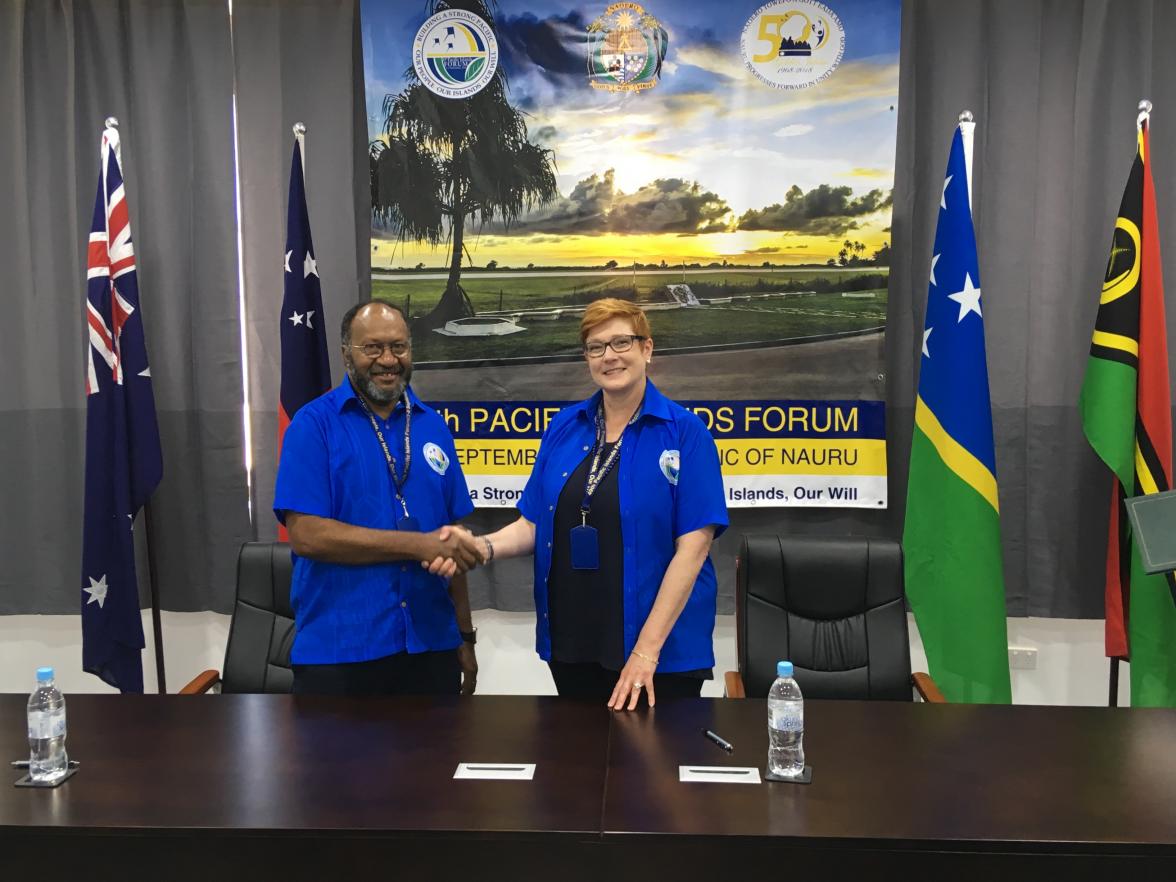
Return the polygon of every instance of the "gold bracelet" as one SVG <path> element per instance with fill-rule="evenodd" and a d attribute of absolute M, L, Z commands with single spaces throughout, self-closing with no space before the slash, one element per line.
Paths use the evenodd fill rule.
<path fill-rule="evenodd" d="M 630 653 L 655 666 L 659 663 L 657 658 L 653 658 L 635 649 Z"/>

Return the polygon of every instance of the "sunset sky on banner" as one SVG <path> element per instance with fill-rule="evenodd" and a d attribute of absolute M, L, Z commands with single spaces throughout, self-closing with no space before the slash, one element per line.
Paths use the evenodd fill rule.
<path fill-rule="evenodd" d="M 500 0 L 495 14 L 500 63 L 509 78 L 509 102 L 526 113 L 530 140 L 553 151 L 560 197 L 550 206 L 530 212 L 508 231 L 492 227 L 466 231 L 471 261 L 477 267 L 495 259 L 499 266 L 592 266 L 655 262 L 748 265 L 826 264 L 848 240 L 864 244 L 867 257 L 889 240 L 896 130 L 900 3 L 874 0 L 829 0 L 845 31 L 844 59 L 826 80 L 804 89 L 777 89 L 758 80 L 745 65 L 740 46 L 743 29 L 762 4 L 745 0 L 721 3 L 651 0 L 641 5 L 668 33 L 668 48 L 659 83 L 643 91 L 611 92 L 590 88 L 586 61 L 588 24 L 606 11 L 607 3 Z M 414 36 L 425 18 L 425 3 L 364 0 L 362 14 L 369 138 L 381 136 L 383 98 L 404 90 Z M 373 268 L 439 266 L 447 262 L 447 248 L 397 242 L 393 231 L 373 230 Z M 628 207 L 629 224 L 606 220 L 617 206 Z"/>

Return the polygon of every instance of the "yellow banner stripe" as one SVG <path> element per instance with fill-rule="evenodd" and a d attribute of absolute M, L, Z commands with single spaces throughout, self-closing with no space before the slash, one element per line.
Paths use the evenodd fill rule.
<path fill-rule="evenodd" d="M 459 440 L 455 442 L 459 461 L 466 475 L 528 476 L 531 472 L 541 440 L 537 439 L 507 439 Z"/>
<path fill-rule="evenodd" d="M 1144 494 L 1151 494 L 1159 492 L 1159 488 L 1143 455 L 1142 451 L 1137 443 L 1135 447 L 1135 472 L 1136 478 Z"/>
<path fill-rule="evenodd" d="M 915 416 L 916 424 L 929 439 L 947 467 L 955 473 L 987 500 L 994 510 L 999 512 L 999 505 L 996 479 L 992 472 L 970 452 L 949 435 L 920 396 L 917 400 Z"/>
<path fill-rule="evenodd" d="M 762 475 L 846 475 L 883 476 L 887 474 L 885 441 L 880 439 L 762 439 L 721 440 L 717 442 L 723 474 L 729 476 Z"/>
<path fill-rule="evenodd" d="M 1139 353 L 1138 340 L 1126 336 L 1095 330 L 1093 334 L 1092 342 L 1094 345 L 1123 351 L 1137 357 Z"/>
<path fill-rule="evenodd" d="M 728 476 L 761 475 L 804 475 L 817 476 L 840 475 L 885 476 L 887 472 L 885 440 L 879 439 L 764 439 L 721 440 L 717 443 L 723 474 Z M 540 442 L 536 439 L 488 439 L 484 440 L 458 439 L 456 444 L 459 461 L 466 476 L 526 476 L 530 474 Z"/>

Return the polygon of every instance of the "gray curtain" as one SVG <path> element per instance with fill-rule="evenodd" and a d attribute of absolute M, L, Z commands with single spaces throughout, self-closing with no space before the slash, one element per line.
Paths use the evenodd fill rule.
<path fill-rule="evenodd" d="M 0 3 L 0 205 L 0 265 L 5 268 L 6 349 L 12 370 L 0 389 L 0 445 L 6 465 L 0 474 L 0 613 L 76 613 L 79 609 L 82 490 L 84 461 L 85 251 L 97 182 L 100 135 L 106 115 L 118 116 L 142 304 L 163 446 L 164 478 L 152 501 L 152 525 L 164 607 L 181 610 L 224 609 L 232 591 L 236 545 L 249 534 L 243 458 L 231 119 L 227 112 L 233 87 L 229 25 L 225 0 L 110 0 L 18 2 Z"/>
<path fill-rule="evenodd" d="M 333 382 L 342 379 L 338 324 L 347 307 L 370 297 L 370 197 L 367 180 L 366 134 L 358 0 L 236 0 L 232 11 L 240 157 L 242 230 L 253 462 L 252 500 L 255 536 L 262 539 L 274 539 L 277 527 L 272 508 L 276 462 L 277 415 L 280 368 L 279 326 L 283 287 L 282 257 L 284 249 L 287 199 L 295 122 L 305 123 L 305 169 L 308 209 L 321 283 Z"/>
<path fill-rule="evenodd" d="M 1176 245 L 1171 245 L 1176 199 L 1176 58 L 1170 48 L 1176 33 L 1176 6 L 1166 0 L 955 0 L 907 0 L 904 15 L 898 149 L 888 344 L 889 449 L 893 524 L 901 525 L 930 251 L 947 148 L 960 110 L 969 109 L 976 115 L 974 199 L 996 443 L 1008 609 L 1014 615 L 1100 618 L 1103 614 L 1102 589 L 1110 478 L 1084 441 L 1077 404 L 1115 218 L 1134 153 L 1136 107 L 1142 96 L 1154 101 L 1151 139 L 1165 270 L 1170 287 L 1176 283 Z M 1168 336 L 1176 332 L 1176 309 L 1168 309 Z"/>
<path fill-rule="evenodd" d="M 307 124 L 307 194 L 331 332 L 345 307 L 369 296 L 368 211 L 358 0 L 235 0 L 232 33 L 224 0 L 59 2 L 0 4 L 0 169 L 0 260 L 8 272 L 8 342 L 16 375 L 0 388 L 0 446 L 9 465 L 0 476 L 0 613 L 77 611 L 83 423 L 83 248 L 96 182 L 98 134 L 106 114 L 120 117 L 143 304 L 164 444 L 165 478 L 153 501 L 164 607 L 175 610 L 229 608 L 236 548 L 245 537 L 271 537 L 282 247 L 293 122 Z M 1115 213 L 1132 157 L 1136 102 L 1143 96 L 1155 102 L 1152 139 L 1161 230 L 1170 230 L 1176 194 L 1176 61 L 1169 49 L 1176 34 L 1176 5 L 1159 0 L 906 0 L 904 11 L 889 324 L 886 342 L 890 508 L 884 512 L 826 509 L 732 510 L 732 527 L 713 552 L 721 579 L 720 610 L 730 611 L 735 552 L 741 532 L 901 534 L 919 339 L 938 196 L 951 133 L 963 108 L 976 114 L 974 198 L 996 431 L 1009 611 L 1015 615 L 1099 617 L 1109 478 L 1084 443 L 1076 405 Z M 244 467 L 231 100 L 236 79 L 253 471 L 250 497 Z M 508 609 L 530 607 L 530 566 L 518 561 L 472 578 L 474 603 Z M 509 519 L 507 511 L 481 511 L 472 522 L 489 527 Z M 1175 245 L 1164 251 L 1169 284 L 1176 284 Z"/>

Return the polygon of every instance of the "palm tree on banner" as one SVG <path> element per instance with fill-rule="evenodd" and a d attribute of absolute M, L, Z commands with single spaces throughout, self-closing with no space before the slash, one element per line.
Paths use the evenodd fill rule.
<path fill-rule="evenodd" d="M 427 328 L 439 327 L 449 320 L 474 314 L 472 305 L 460 282 L 467 224 L 474 221 L 480 226 L 496 220 L 508 227 L 531 208 L 548 203 L 558 196 L 553 152 L 530 142 L 524 116 L 507 101 L 507 83 L 501 65 L 485 88 L 467 99 L 448 99 L 427 90 L 411 66 L 406 73 L 407 88 L 399 94 L 384 97 L 384 138 L 371 143 L 369 150 L 370 183 L 374 222 L 395 230 L 399 240 L 437 245 L 446 240 L 451 251 L 447 285 L 436 307 L 420 321 Z M 451 9 L 468 10 L 495 26 L 488 3 L 477 0 L 429 0 L 428 15 Z"/>

